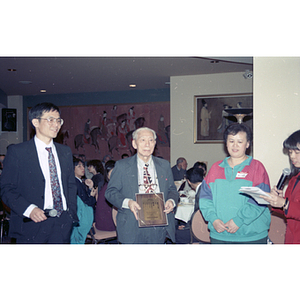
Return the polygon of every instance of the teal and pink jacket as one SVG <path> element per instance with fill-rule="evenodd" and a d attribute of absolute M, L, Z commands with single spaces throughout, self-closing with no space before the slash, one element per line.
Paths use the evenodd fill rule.
<path fill-rule="evenodd" d="M 249 186 L 258 187 L 266 192 L 270 192 L 270 184 L 268 175 L 262 163 L 249 156 L 246 160 L 233 168 L 228 163 L 228 157 L 222 161 L 216 162 L 210 169 L 201 186 L 199 202 L 199 206 L 204 218 L 207 222 L 211 237 L 222 241 L 239 242 L 255 241 L 267 237 L 271 219 L 270 211 L 267 205 L 260 205 L 251 197 L 238 191 L 242 187 Z M 212 224 L 216 219 L 220 219 L 225 223 L 232 219 L 239 229 L 233 234 L 226 231 L 219 233 L 215 230 Z"/>

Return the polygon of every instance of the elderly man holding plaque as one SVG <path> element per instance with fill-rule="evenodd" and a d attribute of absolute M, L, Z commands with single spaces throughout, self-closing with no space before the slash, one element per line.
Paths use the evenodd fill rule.
<path fill-rule="evenodd" d="M 137 150 L 137 154 L 131 157 L 117 161 L 113 170 L 111 176 L 105 195 L 106 199 L 116 207 L 118 208 L 117 221 L 117 229 L 118 239 L 120 243 L 135 244 L 163 244 L 168 237 L 175 244 L 175 219 L 173 211 L 178 202 L 179 195 L 175 186 L 171 169 L 169 162 L 163 159 L 152 156 L 156 142 L 156 133 L 151 128 L 143 127 L 133 131 L 133 137 L 132 146 Z"/>

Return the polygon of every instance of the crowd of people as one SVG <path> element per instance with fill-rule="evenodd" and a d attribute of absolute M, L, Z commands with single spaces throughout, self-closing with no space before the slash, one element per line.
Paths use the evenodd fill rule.
<path fill-rule="evenodd" d="M 252 141 L 252 132 L 244 123 L 232 123 L 224 130 L 224 141 L 228 154 L 226 158 L 216 162 L 208 170 L 206 162 L 196 161 L 192 168 L 187 169 L 188 163 L 184 157 L 179 157 L 172 168 L 167 160 L 153 155 L 156 143 L 156 132 L 150 128 L 142 127 L 135 130 L 132 136 L 132 145 L 137 153 L 133 155 L 124 155 L 118 162 L 107 157 L 85 161 L 79 156 L 74 156 L 68 146 L 53 142 L 63 123 L 59 108 L 51 103 L 42 103 L 33 107 L 29 113 L 29 120 L 37 133 L 32 140 L 9 146 L 6 155 L 1 156 L 0 164 L 1 168 L 0 187 L 2 203 L 10 212 L 9 235 L 19 243 L 55 243 L 84 243 L 93 223 L 96 229 L 106 231 L 117 231 L 118 242 L 122 244 L 153 244 L 176 243 L 176 231 L 189 228 L 189 224 L 176 220 L 175 215 L 180 199 L 180 191 L 185 186 L 194 191 L 195 199 L 194 211 L 200 211 L 207 222 L 212 244 L 270 244 L 268 233 L 270 228 L 272 210 L 279 211 L 287 220 L 285 244 L 300 243 L 300 184 L 300 130 L 293 133 L 283 142 L 283 147 L 289 157 L 292 170 L 286 192 L 275 187 L 271 188 L 268 174 L 263 164 L 248 154 Z M 144 194 L 164 195 L 162 211 L 166 216 L 166 223 L 144 226 L 147 210 L 160 221 L 159 210 L 152 211 L 150 207 L 144 208 L 142 202 L 137 201 L 137 195 L 141 195 L 141 199 L 153 199 Z M 258 187 L 268 196 L 260 196 L 269 204 L 261 204 L 247 194 L 239 192 L 241 187 Z M 112 217 L 112 208 L 118 209 L 115 225 Z M 179 181 L 183 184 L 178 189 L 174 183 Z M 154 201 L 153 206 L 160 205 Z"/>

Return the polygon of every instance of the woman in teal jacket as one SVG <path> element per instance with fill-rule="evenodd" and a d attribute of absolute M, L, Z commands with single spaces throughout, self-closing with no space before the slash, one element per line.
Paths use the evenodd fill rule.
<path fill-rule="evenodd" d="M 244 124 L 234 123 L 227 127 L 224 133 L 224 141 L 230 156 L 221 161 L 216 162 L 211 168 L 202 184 L 199 203 L 199 206 L 205 220 L 208 221 L 208 226 L 210 233 L 211 243 L 257 243 L 262 244 L 267 243 L 268 233 L 271 219 L 270 215 L 270 211 L 267 205 L 260 205 L 252 198 L 238 191 L 240 188 L 246 186 L 258 187 L 264 191 L 269 192 L 270 188 L 269 177 L 262 163 L 247 155 L 246 150 L 251 146 L 252 135 L 250 129 Z"/>

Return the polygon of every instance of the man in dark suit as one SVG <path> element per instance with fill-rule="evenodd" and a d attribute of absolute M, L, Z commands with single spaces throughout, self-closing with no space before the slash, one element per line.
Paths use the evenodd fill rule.
<path fill-rule="evenodd" d="M 171 168 L 169 162 L 163 159 L 152 156 L 156 142 L 156 132 L 146 127 L 143 127 L 136 130 L 133 134 L 132 146 L 137 150 L 137 154 L 131 157 L 117 161 L 111 175 L 105 195 L 106 199 L 116 207 L 118 208 L 117 221 L 117 229 L 118 239 L 120 243 L 128 243 L 132 244 L 139 243 L 145 244 L 150 243 L 154 244 L 165 243 L 167 237 L 175 244 L 175 219 L 173 211 L 177 204 L 179 196 L 173 178 Z M 159 226 L 140 228 L 138 225 L 138 212 L 141 208 L 136 201 L 136 193 L 145 193 L 149 187 L 155 192 L 164 192 L 165 210 L 168 221 L 168 226 Z M 146 185 L 143 180 L 143 167 L 148 164 L 148 170 L 152 180 L 150 185 Z"/>
<path fill-rule="evenodd" d="M 197 167 L 192 167 L 194 168 L 190 168 L 186 173 L 186 175 L 187 181 L 190 186 L 195 192 L 195 207 L 194 211 L 197 211 L 199 208 L 199 202 L 200 190 L 202 182 L 204 178 L 204 173 L 205 175 L 204 169 Z"/>
<path fill-rule="evenodd" d="M 186 177 L 187 181 L 190 186 L 195 192 L 195 201 L 194 212 L 195 212 L 200 209 L 199 208 L 199 198 L 200 194 L 201 186 L 204 176 L 204 170 L 201 168 L 197 167 L 193 167 L 193 168 L 188 169 L 186 173 Z M 187 223 L 183 222 L 185 221 L 177 220 L 178 229 L 176 232 L 176 237 L 177 243 L 181 244 L 185 244 L 190 243 L 191 239 L 190 227 L 191 225 L 191 221 L 190 219 Z"/>
<path fill-rule="evenodd" d="M 176 162 L 176 165 L 173 166 L 171 170 L 172 170 L 174 181 L 178 181 L 182 180 L 186 176 L 187 162 L 185 158 L 181 157 L 179 157 Z"/>
<path fill-rule="evenodd" d="M 9 146 L 4 162 L 3 172 L 1 176 L 1 197 L 5 204 L 10 207 L 11 211 L 10 222 L 10 236 L 16 239 L 17 243 L 69 243 L 72 228 L 74 223 L 78 222 L 77 213 L 77 201 L 76 194 L 77 190 L 75 180 L 71 150 L 68 146 L 55 143 L 52 141 L 57 135 L 63 122 L 60 116 L 60 111 L 58 107 L 51 103 L 41 103 L 33 107 L 29 113 L 29 119 L 36 132 L 35 138 L 22 143 Z M 50 157 L 49 151 L 52 151 L 55 163 L 56 173 L 58 176 L 59 202 L 62 206 L 58 211 L 58 216 L 54 217 L 47 217 L 44 211 L 53 209 L 54 205 L 54 201 L 53 190 L 50 179 L 54 177 L 50 173 L 51 166 L 49 167 L 48 157 Z M 51 150 L 45 149 L 51 147 Z"/>

